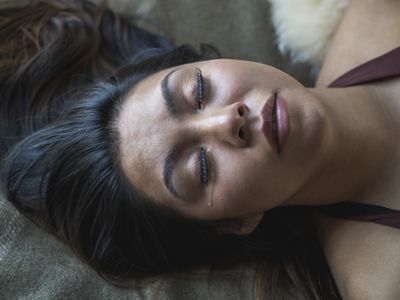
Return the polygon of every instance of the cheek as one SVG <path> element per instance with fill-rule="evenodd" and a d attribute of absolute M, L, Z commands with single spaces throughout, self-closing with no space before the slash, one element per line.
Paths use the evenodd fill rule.
<path fill-rule="evenodd" d="M 235 160 L 233 159 L 220 168 L 220 174 L 219 179 L 214 189 L 212 201 L 217 205 L 221 205 L 224 213 L 226 217 L 232 217 L 239 216 L 242 214 L 250 213 L 261 208 L 265 192 L 263 188 L 263 184 L 264 176 L 259 168 L 257 170 L 255 162 L 258 160 Z"/>
<path fill-rule="evenodd" d="M 291 191 L 295 190 L 295 187 L 291 186 L 291 182 L 295 183 L 292 172 L 286 168 L 282 166 L 282 162 L 273 156 L 269 156 L 267 151 L 257 147 L 248 151 L 224 156 L 224 163 L 218 170 L 218 181 L 213 192 L 213 200 L 216 205 L 221 204 L 224 213 L 227 217 L 238 216 L 248 213 L 260 212 L 280 205 L 289 195 Z"/>

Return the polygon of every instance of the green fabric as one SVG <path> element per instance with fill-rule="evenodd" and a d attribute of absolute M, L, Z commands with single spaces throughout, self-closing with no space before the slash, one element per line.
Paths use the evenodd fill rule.
<path fill-rule="evenodd" d="M 0 197 L 0 299 L 166 299 L 249 299 L 254 275 L 250 269 L 243 273 L 239 267 L 227 272 L 218 272 L 209 277 L 204 277 L 184 274 L 179 278 L 168 277 L 158 280 L 142 289 L 127 289 L 119 288 L 105 281 L 93 270 L 74 256 L 70 249 L 46 231 L 36 226 L 29 220 L 18 212 L 4 197 Z M 252 60 L 272 65 L 284 70 L 306 84 L 310 82 L 307 66 L 292 65 L 279 54 L 274 44 L 274 36 L 269 17 L 268 5 L 266 1 L 252 0 L 144 0 L 140 1 L 128 0 L 114 0 L 109 4 L 116 10 L 127 15 L 137 14 L 149 17 L 172 35 L 177 44 L 188 43 L 198 46 L 200 42 L 211 43 L 221 50 L 224 57 Z"/>
<path fill-rule="evenodd" d="M 246 300 L 251 292 L 252 281 L 248 279 L 252 274 L 251 270 L 244 271 L 240 268 L 229 271 L 215 273 L 210 277 L 193 274 L 183 274 L 179 277 L 167 277 L 158 279 L 140 289 L 130 288 L 119 288 L 102 279 L 98 274 L 74 255 L 68 247 L 46 231 L 36 226 L 27 218 L 19 213 L 4 196 L 0 194 L 0 299 L 144 299 L 236 299 L 241 298 Z"/>

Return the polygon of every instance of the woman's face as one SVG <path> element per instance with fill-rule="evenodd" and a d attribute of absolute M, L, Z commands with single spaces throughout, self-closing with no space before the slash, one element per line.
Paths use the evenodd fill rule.
<path fill-rule="evenodd" d="M 282 205 L 290 198 L 295 198 L 302 188 L 316 173 L 320 165 L 319 155 L 323 141 L 322 136 L 326 128 L 323 106 L 302 85 L 288 75 L 270 66 L 246 61 L 220 59 L 188 64 L 166 69 L 143 80 L 130 93 L 122 107 L 117 125 L 121 135 L 121 148 L 123 168 L 133 185 L 148 197 L 187 216 L 205 220 L 220 220 L 230 218 L 239 218 L 246 215 L 263 212 L 271 208 Z M 276 93 L 287 102 L 290 125 L 290 133 L 281 154 L 269 144 L 262 131 L 263 118 L 261 112 L 267 100 Z M 203 103 L 199 103 L 199 93 L 203 95 Z M 199 76 L 200 71 L 203 78 L 203 86 Z"/>

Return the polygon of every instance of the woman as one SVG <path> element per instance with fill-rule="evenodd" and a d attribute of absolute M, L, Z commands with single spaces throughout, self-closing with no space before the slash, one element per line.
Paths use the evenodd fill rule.
<path fill-rule="evenodd" d="M 395 96 L 399 88 L 398 79 L 359 85 L 362 81 L 350 82 L 346 75 L 342 80 L 355 86 L 344 88 L 325 88 L 329 83 L 348 70 L 396 47 L 397 4 L 387 1 L 367 5 L 361 1 L 350 2 L 323 66 L 315 88 L 306 88 L 288 75 L 271 67 L 251 62 L 216 59 L 216 51 L 198 53 L 186 45 L 173 50 L 167 41 L 129 26 L 124 20 L 106 10 L 99 16 L 95 7 L 83 2 L 83 12 L 60 1 L 58 5 L 38 4 L 28 14 L 26 9 L 5 11 L 1 31 L 1 40 L 15 39 L 3 46 L 2 53 L 12 53 L 14 59 L 4 60 L 1 80 L 2 110 L 2 176 L 10 201 L 27 213 L 47 221 L 57 235 L 69 243 L 75 252 L 105 276 L 114 280 L 136 278 L 183 270 L 211 263 L 224 266 L 240 260 L 257 265 L 265 277 L 265 292 L 273 298 L 289 296 L 323 299 L 392 298 L 399 294 L 394 281 L 398 257 L 394 255 L 399 233 L 392 227 L 328 217 L 329 216 L 353 218 L 353 214 L 339 215 L 334 204 L 347 201 L 365 204 L 373 204 L 397 209 L 395 175 L 399 173 L 397 136 L 400 124 L 395 118 L 400 112 Z M 137 58 L 138 31 L 148 38 L 141 49 L 158 48 L 143 59 Z M 372 27 L 381 32 L 391 32 L 386 36 L 378 38 L 363 31 Z M 367 14 L 377 18 L 376 24 L 358 27 Z M 365 247 L 365 239 L 391 240 Z M 27 34 L 28 23 L 43 26 Z M 18 45 L 27 51 L 19 58 Z M 17 27 L 20 35 L 11 36 Z M 93 34 L 97 38 L 93 48 Z"/>

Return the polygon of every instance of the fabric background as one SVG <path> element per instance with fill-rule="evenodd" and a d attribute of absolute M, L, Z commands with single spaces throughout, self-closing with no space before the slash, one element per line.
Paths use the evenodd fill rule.
<path fill-rule="evenodd" d="M 184 274 L 176 278 L 171 277 L 161 278 L 140 289 L 125 289 L 117 287 L 105 281 L 93 270 L 73 255 L 70 249 L 46 231 L 36 226 L 28 219 L 21 214 L 0 194 L 0 299 L 179 299 L 251 299 L 251 289 L 254 282 L 252 271 L 237 267 L 225 272 L 214 273 L 210 276 L 194 274 Z M 113 9 L 127 15 L 139 15 L 159 25 L 157 30 L 168 32 L 177 44 L 188 43 L 198 45 L 202 42 L 211 43 L 219 49 L 224 57 L 250 60 L 272 65 L 286 71 L 307 86 L 313 85 L 309 75 L 309 67 L 305 65 L 293 65 L 285 58 L 280 55 L 274 42 L 275 38 L 269 15 L 269 9 L 267 1 L 251 0 L 118 0 L 111 0 L 110 5 Z"/>
<path fill-rule="evenodd" d="M 229 271 L 216 273 L 208 278 L 206 269 L 198 274 L 183 274 L 179 277 L 161 277 L 146 285 L 141 288 L 119 288 L 102 279 L 97 273 L 73 254 L 70 249 L 45 230 L 37 227 L 27 218 L 21 215 L 4 196 L 0 194 L 0 299 L 250 299 L 252 280 L 252 271 L 241 268 L 236 268 Z"/>
<path fill-rule="evenodd" d="M 277 47 L 276 37 L 271 20 L 268 0 L 147 0 L 109 0 L 110 6 L 116 11 L 129 16 L 136 15 L 143 16 L 158 23 L 164 31 L 169 33 L 177 45 L 187 43 L 197 46 L 201 43 L 209 43 L 217 47 L 221 52 L 223 57 L 255 61 L 271 65 L 285 71 L 307 86 L 313 86 L 313 81 L 309 75 L 310 67 L 306 64 L 292 64 L 288 58 L 282 56 Z M 103 0 L 91 0 L 96 3 Z"/>

